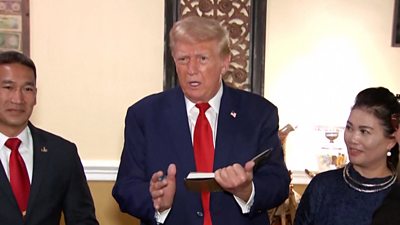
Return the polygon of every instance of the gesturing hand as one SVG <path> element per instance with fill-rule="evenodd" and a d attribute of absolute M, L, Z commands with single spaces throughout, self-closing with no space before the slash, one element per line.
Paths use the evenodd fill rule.
<path fill-rule="evenodd" d="M 150 181 L 150 185 L 149 190 L 152 197 L 153 203 L 154 208 L 159 212 L 161 212 L 172 207 L 172 205 L 176 189 L 176 168 L 175 164 L 170 164 L 167 171 L 167 175 L 165 177 L 162 171 L 159 171 L 153 174 Z"/>

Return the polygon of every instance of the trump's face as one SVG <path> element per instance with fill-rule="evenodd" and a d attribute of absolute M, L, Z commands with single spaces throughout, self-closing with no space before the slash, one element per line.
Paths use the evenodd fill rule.
<path fill-rule="evenodd" d="M 219 90 L 222 80 L 222 76 L 229 67 L 230 55 L 224 56 L 221 55 L 216 41 L 208 41 L 196 43 L 189 43 L 180 41 L 176 43 L 173 53 L 173 57 L 175 62 L 177 74 L 178 74 L 179 83 L 186 97 L 191 101 L 195 103 L 202 102 L 208 102 Z"/>

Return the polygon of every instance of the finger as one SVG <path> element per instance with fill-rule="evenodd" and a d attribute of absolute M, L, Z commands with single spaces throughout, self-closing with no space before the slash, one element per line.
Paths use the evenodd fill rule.
<path fill-rule="evenodd" d="M 251 162 L 246 163 L 245 167 L 243 167 L 239 164 L 235 164 L 234 167 L 235 169 L 236 185 L 240 185 L 243 183 L 247 182 L 251 177 L 250 177 L 252 173 L 252 169 L 254 166 L 254 162 L 250 161 Z"/>
<path fill-rule="evenodd" d="M 223 177 L 222 173 L 223 169 L 222 168 L 217 170 L 214 173 L 216 182 L 224 189 L 228 186 L 227 185 L 225 179 Z"/>
<path fill-rule="evenodd" d="M 159 181 L 160 177 L 163 177 L 163 172 L 161 171 L 157 171 L 157 172 L 153 174 L 151 178 L 151 182 L 155 183 Z"/>
<path fill-rule="evenodd" d="M 164 194 L 164 191 L 161 189 L 157 190 L 155 190 L 150 192 L 150 193 L 152 197 L 152 199 L 155 199 L 162 198 Z"/>
<path fill-rule="evenodd" d="M 161 189 L 167 185 L 167 183 L 166 181 L 162 179 L 160 181 L 160 178 L 164 177 L 162 171 L 159 171 L 153 174 L 150 182 L 149 191 L 151 192 L 156 191 Z"/>
<path fill-rule="evenodd" d="M 255 166 L 255 162 L 253 161 L 249 161 L 246 163 L 244 168 L 247 173 L 252 172 L 253 172 L 254 166 Z"/>
<path fill-rule="evenodd" d="M 220 169 L 220 175 L 221 179 L 225 181 L 229 181 L 232 176 L 233 173 L 234 175 L 234 170 L 233 166 L 230 166 Z"/>
<path fill-rule="evenodd" d="M 153 206 L 156 210 L 157 212 L 160 208 L 160 203 L 161 205 L 160 200 L 157 200 L 153 199 Z"/>
<path fill-rule="evenodd" d="M 220 174 L 221 182 L 225 183 L 225 185 L 230 186 L 231 186 L 238 182 L 237 181 L 238 175 L 239 177 L 241 173 L 244 173 L 243 168 L 238 164 L 234 164 L 234 165 L 223 168 L 220 170 Z"/>

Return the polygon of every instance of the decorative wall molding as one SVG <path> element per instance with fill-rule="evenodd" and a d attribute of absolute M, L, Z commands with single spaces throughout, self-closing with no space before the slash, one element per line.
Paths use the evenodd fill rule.
<path fill-rule="evenodd" d="M 311 178 L 303 171 L 292 171 L 292 182 L 290 183 L 297 185 L 295 184 L 307 185 L 311 180 Z"/>
<path fill-rule="evenodd" d="M 116 179 L 117 174 L 119 165 L 119 160 L 82 160 L 82 162 L 86 176 L 87 180 L 90 181 L 115 181 Z"/>
<path fill-rule="evenodd" d="M 88 181 L 115 181 L 118 172 L 119 160 L 84 160 L 82 161 L 85 173 Z M 304 171 L 292 171 L 292 184 L 308 184 L 311 179 Z"/>

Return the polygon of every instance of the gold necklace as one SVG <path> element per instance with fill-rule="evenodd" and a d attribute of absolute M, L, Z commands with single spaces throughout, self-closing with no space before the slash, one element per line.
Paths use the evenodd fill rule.
<path fill-rule="evenodd" d="M 356 180 L 350 176 L 349 171 L 350 164 L 351 163 L 347 164 L 343 170 L 343 176 L 344 180 L 351 188 L 360 192 L 369 193 L 373 193 L 378 192 L 384 190 L 388 188 L 395 183 L 395 182 L 397 178 L 397 174 L 392 168 L 392 174 L 390 178 L 388 180 L 381 183 L 373 184 L 368 184 L 362 183 Z"/>

